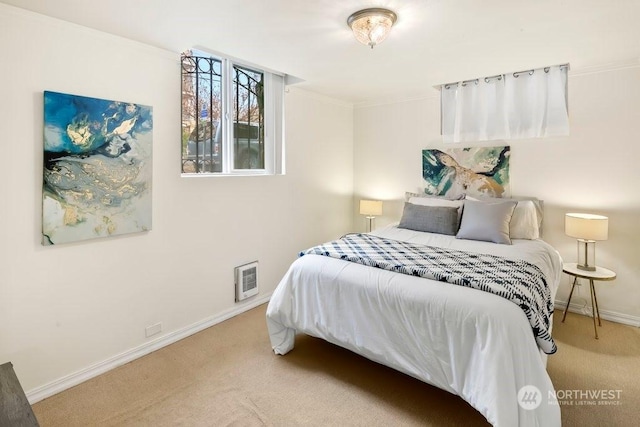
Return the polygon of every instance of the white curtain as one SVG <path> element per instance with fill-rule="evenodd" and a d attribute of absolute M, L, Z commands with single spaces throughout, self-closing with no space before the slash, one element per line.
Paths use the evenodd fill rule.
<path fill-rule="evenodd" d="M 522 72 L 484 78 L 441 86 L 441 101 L 442 133 L 444 142 L 465 142 L 504 139 L 514 139 L 569 135 L 569 125 L 567 105 L 567 74 L 568 66 L 553 66 Z"/>

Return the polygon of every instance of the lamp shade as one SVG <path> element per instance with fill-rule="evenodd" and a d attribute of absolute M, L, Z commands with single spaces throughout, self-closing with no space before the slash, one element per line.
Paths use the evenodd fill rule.
<path fill-rule="evenodd" d="M 364 215 L 373 216 L 377 216 L 382 215 L 382 201 L 364 200 L 360 200 L 360 214 Z"/>
<path fill-rule="evenodd" d="M 565 234 L 571 237 L 587 240 L 593 240 L 595 241 L 608 239 L 608 217 L 599 215 L 576 213 L 567 213 L 565 216 Z"/>

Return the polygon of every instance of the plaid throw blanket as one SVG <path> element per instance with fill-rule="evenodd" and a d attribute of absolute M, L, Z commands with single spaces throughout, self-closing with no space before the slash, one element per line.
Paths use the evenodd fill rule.
<path fill-rule="evenodd" d="M 506 298 L 520 307 L 526 315 L 532 328 L 538 346 L 547 354 L 555 353 L 557 348 L 549 332 L 550 320 L 553 313 L 553 306 L 546 280 L 542 272 L 537 266 L 522 260 L 512 260 L 496 256 L 408 243 L 365 234 L 349 234 L 337 240 L 302 251 L 299 255 L 313 254 L 322 255 L 396 272 L 426 278 L 481 290 Z"/>

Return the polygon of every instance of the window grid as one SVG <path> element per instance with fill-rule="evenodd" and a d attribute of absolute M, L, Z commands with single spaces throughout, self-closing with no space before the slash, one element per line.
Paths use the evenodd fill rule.
<path fill-rule="evenodd" d="M 254 172 L 265 171 L 265 154 L 264 73 L 233 63 L 229 60 L 194 55 L 192 51 L 187 51 L 182 56 L 182 173 L 209 173 Z"/>

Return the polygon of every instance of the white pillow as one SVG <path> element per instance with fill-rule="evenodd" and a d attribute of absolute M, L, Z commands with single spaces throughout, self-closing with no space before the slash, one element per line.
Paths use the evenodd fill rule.
<path fill-rule="evenodd" d="M 456 207 L 460 208 L 464 205 L 464 200 L 451 200 L 442 198 L 422 197 L 410 197 L 408 202 L 412 204 L 426 206 L 435 206 Z"/>
<path fill-rule="evenodd" d="M 407 201 L 408 202 L 410 198 L 414 197 L 431 198 L 449 200 L 462 200 L 465 198 L 465 194 L 461 194 L 456 196 L 451 197 L 449 196 L 443 196 L 433 195 L 425 193 L 405 192 L 405 201 Z"/>
<path fill-rule="evenodd" d="M 520 200 L 517 204 L 511 219 L 510 228 L 510 237 L 513 239 L 526 239 L 533 240 L 539 238 L 539 229 L 536 208 L 532 200 Z"/>

